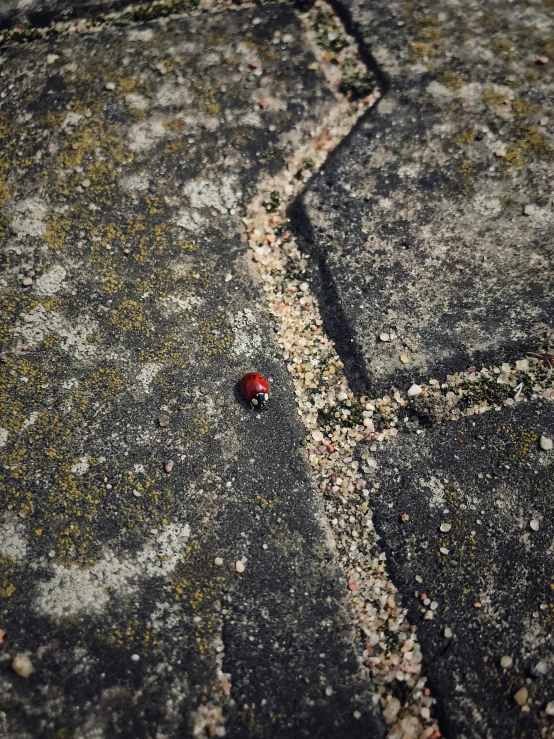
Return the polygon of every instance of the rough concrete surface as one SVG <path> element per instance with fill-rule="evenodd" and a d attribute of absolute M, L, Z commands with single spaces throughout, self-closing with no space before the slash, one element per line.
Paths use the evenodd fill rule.
<path fill-rule="evenodd" d="M 524 350 L 545 346 L 552 339 L 553 289 L 552 251 L 554 218 L 551 179 L 554 149 L 552 100 L 554 57 L 552 8 L 550 3 L 462 2 L 345 1 L 340 8 L 377 63 L 386 88 L 384 96 L 330 159 L 292 210 L 297 225 L 320 265 L 313 277 L 331 337 L 335 338 L 354 388 L 375 394 L 390 387 L 452 372 L 481 361 L 500 361 Z"/>
<path fill-rule="evenodd" d="M 427 431 L 424 435 L 400 435 L 376 455 L 381 485 L 374 500 L 375 524 L 387 554 L 389 570 L 418 629 L 426 671 L 433 694 L 439 699 L 441 729 L 446 737 L 552 737 L 552 716 L 545 715 L 545 707 L 554 697 L 552 618 L 554 614 L 553 551 L 554 453 L 540 449 L 540 436 L 554 437 L 554 413 L 552 405 L 541 401 L 469 418 Z M 529 695 L 521 708 L 513 697 L 523 687 Z M 510 657 L 513 664 L 502 667 L 501 658 Z"/>
<path fill-rule="evenodd" d="M 380 736 L 358 670 L 336 569 L 305 458 L 290 383 L 275 350 L 257 286 L 245 259 L 240 216 L 255 188 L 258 174 L 278 171 L 305 131 L 335 103 L 320 73 L 306 70 L 313 60 L 291 9 L 270 7 L 135 26 L 2 48 L 1 133 L 4 149 L 1 186 L 3 259 L 2 310 L 0 589 L 0 736 L 19 737 L 323 736 Z M 235 386 L 243 373 L 254 368 L 267 374 L 272 385 L 271 412 L 255 414 L 242 403 Z M 16 653 L 29 656 L 35 672 L 24 678 L 11 667 Z"/>

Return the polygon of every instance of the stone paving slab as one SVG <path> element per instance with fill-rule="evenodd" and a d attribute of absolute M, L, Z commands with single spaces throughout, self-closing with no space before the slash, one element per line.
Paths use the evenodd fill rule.
<path fill-rule="evenodd" d="M 349 379 L 357 390 L 371 393 L 434 376 L 440 377 L 471 365 L 511 356 L 552 342 L 553 288 L 552 252 L 554 215 L 550 182 L 554 150 L 554 120 L 551 109 L 554 61 L 552 8 L 547 3 L 458 2 L 358 2 L 346 0 L 340 4 L 353 31 L 372 53 L 385 85 L 385 95 L 326 164 L 293 209 L 295 224 L 320 265 L 313 277 L 330 333 L 347 367 Z"/>
<path fill-rule="evenodd" d="M 376 454 L 380 487 L 375 492 L 374 521 L 387 555 L 388 569 L 416 628 L 423 653 L 423 666 L 433 694 L 438 700 L 438 716 L 443 734 L 448 737 L 471 737 L 552 736 L 554 719 L 544 711 L 554 696 L 552 619 L 554 614 L 552 541 L 554 534 L 554 452 L 540 449 L 540 436 L 554 438 L 554 408 L 541 400 L 463 420 L 427 431 L 422 435 L 400 435 Z M 523 687 L 529 697 L 520 708 L 513 697 Z M 502 667 L 501 658 L 510 657 L 513 664 Z"/>
<path fill-rule="evenodd" d="M 122 20 L 145 21 L 175 13 L 189 12 L 200 7 L 199 0 L 164 0 L 157 2 L 130 3 L 123 0 L 25 0 L 0 0 L 0 29 L 18 29 L 24 39 L 33 36 L 33 27 L 46 27 L 53 23 L 58 24 L 77 19 L 96 19 L 100 16 L 122 11 Z M 201 4 L 204 9 L 211 7 L 212 3 L 208 1 Z"/>
<path fill-rule="evenodd" d="M 274 345 L 258 287 L 247 262 L 241 217 L 261 175 L 279 171 L 307 130 L 326 116 L 336 100 L 319 73 L 307 69 L 313 62 L 294 12 L 285 6 L 267 7 L 132 27 L 3 48 L 0 132 L 4 149 L 1 174 L 3 265 L 0 483 L 0 734 L 8 739 L 34 737 L 313 736 L 379 736 L 383 732 L 370 712 L 369 682 L 360 683 L 340 582 L 304 454 L 292 387 Z M 253 414 L 238 397 L 237 380 L 253 367 L 269 376 L 273 392 L 267 413 Z M 35 671 L 26 678 L 13 670 L 14 655 L 25 654 Z"/>

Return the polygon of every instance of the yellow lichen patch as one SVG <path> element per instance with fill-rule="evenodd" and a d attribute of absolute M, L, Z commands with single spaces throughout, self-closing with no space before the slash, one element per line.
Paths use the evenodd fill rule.
<path fill-rule="evenodd" d="M 119 646 L 127 648 L 134 648 L 138 647 L 147 648 L 160 643 L 151 624 L 150 623 L 142 624 L 136 619 L 131 619 L 126 625 L 116 629 L 106 636 L 101 635 L 101 638 L 111 645 Z"/>
<path fill-rule="evenodd" d="M 467 76 L 450 70 L 446 70 L 437 75 L 437 81 L 452 91 L 455 91 L 459 89 L 468 82 Z"/>
<path fill-rule="evenodd" d="M 99 368 L 82 381 L 82 387 L 86 390 L 91 391 L 95 396 L 100 395 L 105 401 L 111 398 L 116 394 L 124 391 L 124 384 L 119 372 L 115 370 L 107 368 Z"/>
<path fill-rule="evenodd" d="M 533 104 L 528 101 L 524 100 L 513 100 L 512 103 L 512 108 L 517 117 L 522 118 L 529 117 L 533 115 L 537 112 L 537 108 Z"/>
<path fill-rule="evenodd" d="M 205 357 L 210 357 L 216 355 L 228 354 L 232 345 L 234 340 L 234 336 L 228 316 L 224 313 L 219 313 L 214 318 L 201 320 L 199 326 L 199 332 L 202 342 Z"/>
<path fill-rule="evenodd" d="M 469 129 L 461 132 L 458 136 L 453 139 L 454 143 L 460 146 L 463 144 L 472 144 L 475 140 L 477 133 L 477 131 L 473 129 Z"/>
<path fill-rule="evenodd" d="M 179 132 L 185 130 L 185 123 L 183 119 L 179 118 L 164 119 L 164 128 L 169 131 Z"/>
<path fill-rule="evenodd" d="M 128 94 L 139 94 L 144 95 L 149 92 L 149 86 L 147 82 L 143 80 L 138 80 L 129 76 L 124 76 L 119 79 L 116 84 L 116 95 L 121 98 Z"/>
<path fill-rule="evenodd" d="M 0 179 L 0 206 L 4 204 L 8 200 L 11 198 L 11 194 L 4 180 Z"/>
<path fill-rule="evenodd" d="M 120 330 L 125 332 L 130 331 L 142 331 L 148 326 L 148 322 L 144 314 L 144 310 L 142 305 L 136 301 L 131 299 L 127 299 L 122 301 L 116 309 L 116 312 L 110 316 L 108 320 L 111 325 Z"/>
<path fill-rule="evenodd" d="M 460 166 L 459 170 L 461 174 L 461 188 L 464 192 L 468 193 L 470 191 L 476 170 L 469 162 L 463 162 Z"/>
<path fill-rule="evenodd" d="M 44 239 L 51 249 L 61 249 L 65 247 L 70 226 L 70 222 L 67 215 L 55 212 L 51 212 L 48 216 Z"/>
<path fill-rule="evenodd" d="M 108 124 L 98 116 L 90 118 L 81 119 L 73 132 L 67 136 L 58 158 L 59 164 L 64 167 L 71 168 L 81 165 L 85 157 L 99 151 L 103 153 L 111 164 L 122 164 L 132 162 L 133 155 L 125 146 L 119 134 L 119 127 L 115 124 Z"/>
<path fill-rule="evenodd" d="M 22 313 L 28 312 L 38 305 L 38 301 L 28 295 L 17 294 L 12 296 L 6 296 L 0 300 L 0 348 L 6 347 L 13 339 L 13 335 L 11 331 L 19 319 Z"/>
<path fill-rule="evenodd" d="M 504 168 L 508 171 L 511 166 L 520 166 L 524 164 L 526 155 L 534 156 L 549 160 L 551 159 L 554 153 L 554 149 L 546 138 L 533 126 L 517 126 L 514 130 L 514 135 L 518 138 L 508 147 L 508 151 L 503 159 Z"/>
<path fill-rule="evenodd" d="M 115 267 L 104 267 L 102 271 L 103 275 L 101 289 L 104 292 L 111 294 L 118 293 L 122 291 L 124 287 L 124 281 L 119 270 L 118 272 Z"/>
<path fill-rule="evenodd" d="M 270 60 L 274 60 L 278 59 L 278 53 L 272 45 L 265 43 L 258 43 L 253 39 L 249 38 L 245 38 L 243 42 L 246 47 L 252 51 L 256 52 L 259 56 Z"/>
<path fill-rule="evenodd" d="M 12 558 L 6 555 L 2 555 L 0 558 L 0 599 L 11 597 L 16 590 L 15 585 L 11 581 L 15 573 L 16 565 L 16 561 Z"/>
<path fill-rule="evenodd" d="M 147 261 L 154 253 L 160 254 L 165 251 L 169 244 L 169 228 L 167 223 L 160 223 L 147 230 L 139 240 L 138 249 L 133 251 L 133 258 L 140 263 Z"/>
<path fill-rule="evenodd" d="M 496 39 L 491 45 L 492 50 L 495 55 L 499 56 L 509 63 L 513 61 L 515 49 L 513 45 L 509 40 L 505 39 Z"/>
<path fill-rule="evenodd" d="M 497 106 L 508 105 L 510 102 L 509 96 L 499 93 L 493 89 L 485 89 L 483 92 L 483 98 L 488 105 L 493 106 Z"/>

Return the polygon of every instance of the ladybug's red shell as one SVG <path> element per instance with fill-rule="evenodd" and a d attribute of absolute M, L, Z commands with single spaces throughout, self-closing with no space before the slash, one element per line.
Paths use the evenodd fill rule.
<path fill-rule="evenodd" d="M 269 391 L 269 384 L 265 377 L 259 373 L 255 372 L 249 372 L 242 379 L 240 385 L 241 392 L 245 399 L 249 401 L 254 407 L 262 407 L 268 399 Z"/>

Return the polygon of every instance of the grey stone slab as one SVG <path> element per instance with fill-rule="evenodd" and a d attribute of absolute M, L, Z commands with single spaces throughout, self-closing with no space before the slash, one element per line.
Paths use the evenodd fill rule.
<path fill-rule="evenodd" d="M 554 438 L 554 407 L 539 400 L 429 430 L 423 435 L 401 435 L 376 454 L 380 488 L 374 492 L 374 521 L 387 555 L 387 565 L 422 644 L 423 665 L 433 696 L 438 699 L 437 710 L 443 736 L 462 739 L 471 737 L 552 736 L 553 718 L 545 714 L 546 704 L 554 699 L 552 619 L 553 615 L 554 455 L 539 448 L 541 435 Z M 521 710 L 512 697 L 524 686 L 528 691 L 527 709 Z M 504 669 L 499 662 L 503 656 L 512 657 L 513 665 Z M 436 607 L 432 621 L 424 618 L 434 602 Z M 451 524 L 451 531 L 441 532 L 441 524 Z M 449 639 L 444 633 L 447 628 L 453 633 Z M 429 600 L 424 606 L 423 593 Z"/>
<path fill-rule="evenodd" d="M 73 19 L 96 18 L 106 14 L 122 11 L 122 19 L 130 21 L 147 20 L 168 15 L 172 13 L 181 13 L 196 9 L 199 5 L 198 0 L 166 0 L 160 3 L 148 2 L 132 4 L 123 0 L 24 0 L 1 0 L 0 5 L 0 29 L 18 29 L 22 32 L 22 38 L 33 38 L 33 27 L 46 27 L 53 23 L 64 23 Z"/>
<path fill-rule="evenodd" d="M 553 164 L 554 134 L 551 102 L 553 85 L 552 10 L 547 4 L 456 3 L 348 2 L 340 3 L 351 27 L 374 56 L 384 87 L 384 96 L 334 154 L 293 208 L 292 215 L 314 257 L 314 275 L 328 330 L 335 339 L 355 388 L 372 393 L 434 375 L 440 377 L 473 363 L 495 361 L 552 342 L 553 288 L 552 252 L 554 215 L 550 182 Z M 379 339 L 383 332 L 392 337 L 387 343 Z M 399 357 L 405 353 L 410 361 L 405 365 Z"/>
<path fill-rule="evenodd" d="M 222 736 L 233 736 L 380 736 L 381 727 L 370 714 L 369 683 L 361 683 L 337 569 L 321 520 L 318 500 L 302 450 L 293 390 L 274 345 L 258 284 L 251 273 L 240 219 L 262 173 L 279 171 L 304 133 L 335 104 L 321 74 L 305 71 L 312 60 L 296 17 L 288 7 L 269 7 L 117 29 L 2 49 L 3 97 L 0 102 L 2 226 L 0 440 L 0 734 L 5 738 Z M 248 410 L 237 391 L 238 379 L 251 368 L 266 373 L 273 388 L 267 413 Z M 35 671 L 26 679 L 10 666 L 17 652 L 29 655 Z M 277 46 L 271 41 L 277 29 L 290 40 Z M 245 558 L 244 573 L 235 568 Z"/>

